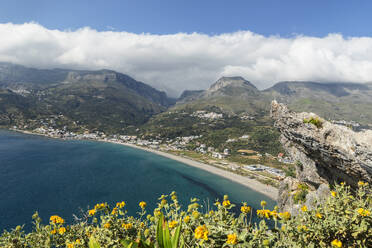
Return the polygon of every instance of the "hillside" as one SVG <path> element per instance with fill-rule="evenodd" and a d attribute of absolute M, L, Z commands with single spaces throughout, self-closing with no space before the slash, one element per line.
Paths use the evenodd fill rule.
<path fill-rule="evenodd" d="M 184 92 L 174 108 L 178 110 L 185 109 L 200 110 L 215 107 L 219 108 L 223 112 L 229 114 L 237 114 L 244 113 L 254 115 L 267 115 L 270 101 L 269 98 L 261 93 L 253 84 L 241 77 L 222 77 L 209 87 L 211 88 L 204 91 L 188 91 Z"/>
<path fill-rule="evenodd" d="M 163 111 L 172 104 L 172 100 L 167 97 L 165 93 L 157 90 L 126 75 L 109 70 L 89 71 L 67 70 L 63 69 L 41 70 L 5 63 L 0 63 L 0 76 L 1 102 L 0 115 L 1 125 L 22 125 L 25 121 L 34 120 L 35 125 L 52 115 L 63 115 L 67 123 L 76 122 L 88 128 L 116 132 L 125 129 L 132 125 L 139 125 L 144 123 L 153 115 Z"/>
<path fill-rule="evenodd" d="M 199 110 L 213 107 L 217 107 L 222 111 L 229 114 L 241 114 L 243 113 L 258 116 L 268 115 L 271 100 L 277 100 L 287 104 L 289 108 L 295 111 L 301 111 L 316 112 L 321 116 L 328 119 L 339 120 L 356 121 L 366 125 L 372 123 L 372 84 L 344 83 L 339 83 L 297 82 L 280 82 L 268 89 L 260 91 L 250 82 L 240 77 L 222 77 L 208 89 L 204 91 L 186 91 L 182 94 L 175 107 L 176 110 L 188 109 Z"/>
<path fill-rule="evenodd" d="M 330 119 L 356 121 L 366 125 L 372 123 L 372 84 L 344 83 L 328 83 L 306 82 L 281 82 L 276 84 L 272 87 L 262 92 L 265 95 L 284 103 L 288 104 L 289 108 L 295 111 L 301 111 L 314 112 L 325 118 Z"/>

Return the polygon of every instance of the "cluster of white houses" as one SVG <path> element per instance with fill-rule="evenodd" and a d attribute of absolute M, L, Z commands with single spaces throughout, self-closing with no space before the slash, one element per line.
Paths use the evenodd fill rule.
<path fill-rule="evenodd" d="M 283 170 L 278 169 L 266 166 L 259 164 L 253 164 L 251 165 L 247 165 L 243 166 L 243 168 L 249 171 L 265 171 L 271 174 L 280 178 L 286 177 L 285 176 L 285 174 Z"/>
<path fill-rule="evenodd" d="M 212 120 L 219 119 L 223 118 L 223 114 L 219 114 L 214 112 L 209 112 L 202 110 L 198 110 L 200 111 L 197 111 L 191 114 L 191 116 L 198 117 L 198 118 Z"/>
<path fill-rule="evenodd" d="M 153 149 L 170 150 L 184 150 L 189 142 L 195 139 L 202 137 L 203 136 L 196 136 L 178 137 L 174 139 L 168 139 L 164 142 L 156 139 L 150 140 L 142 139 L 135 135 L 116 135 L 108 136 L 102 132 L 97 132 L 91 133 L 87 131 L 82 134 L 72 132 L 65 130 L 55 129 L 52 127 L 47 127 L 45 126 L 34 129 L 34 132 L 47 136 L 56 138 L 73 139 L 84 139 L 106 141 L 122 143 L 127 143 L 141 146 L 145 146 Z M 224 149 L 223 152 L 219 152 L 213 147 L 208 147 L 204 144 L 199 144 L 195 150 L 197 152 L 204 154 L 208 154 L 214 158 L 222 160 L 223 159 L 230 155 L 229 149 Z M 252 165 L 245 165 L 241 168 L 251 171 L 265 171 L 279 177 L 284 177 L 284 172 L 281 170 L 258 164 Z M 287 163 L 293 163 L 289 158 L 284 158 L 283 154 L 279 153 L 277 159 L 280 161 Z M 252 150 L 238 150 L 242 153 L 248 153 Z M 229 168 L 236 170 L 240 166 L 235 165 Z M 273 156 L 269 154 L 265 154 L 268 156 Z M 17 126 L 13 128 L 17 130 Z M 245 139 L 249 137 L 241 137 Z"/>

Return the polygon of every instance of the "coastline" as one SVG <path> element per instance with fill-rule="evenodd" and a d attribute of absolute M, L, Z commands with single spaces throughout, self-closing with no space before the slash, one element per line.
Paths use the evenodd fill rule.
<path fill-rule="evenodd" d="M 266 185 L 256 180 L 233 173 L 204 163 L 172 154 L 165 152 L 139 146 L 133 144 L 117 142 L 113 141 L 103 141 L 106 142 L 121 145 L 143 150 L 149 152 L 174 160 L 180 162 L 189 166 L 198 168 L 213 174 L 224 178 L 240 184 L 253 190 L 270 198 L 275 201 L 277 201 L 278 193 L 278 189 L 269 185 Z M 97 141 L 102 141 L 101 139 Z"/>
<path fill-rule="evenodd" d="M 133 144 L 113 141 L 107 140 L 98 139 L 93 141 L 109 143 L 126 146 L 131 148 L 138 149 L 156 154 L 176 161 L 180 162 L 189 166 L 201 169 L 210 173 L 224 178 L 234 182 L 242 185 L 250 189 L 266 196 L 275 201 L 277 201 L 278 193 L 278 189 L 272 186 L 264 184 L 254 179 L 242 176 L 229 171 L 225 170 L 197 161 L 165 152 L 145 147 L 139 146 Z M 10 130 L 26 134 L 42 136 L 52 138 L 60 139 L 61 138 L 53 137 L 47 135 L 21 130 Z"/>

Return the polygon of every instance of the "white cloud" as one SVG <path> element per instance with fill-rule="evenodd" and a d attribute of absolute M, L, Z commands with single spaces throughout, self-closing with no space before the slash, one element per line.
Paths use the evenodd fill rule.
<path fill-rule="evenodd" d="M 105 68 L 119 71 L 151 85 L 159 89 L 163 89 L 174 95 L 186 89 L 202 89 L 206 88 L 221 76 L 242 76 L 253 83 L 259 88 L 266 88 L 279 81 L 290 80 L 338 81 L 359 82 L 372 81 L 372 37 L 358 37 L 346 38 L 339 34 L 331 34 L 322 38 L 302 36 L 287 38 L 276 36 L 267 37 L 247 31 L 243 31 L 212 36 L 196 33 L 189 34 L 181 33 L 166 35 L 140 34 L 113 31 L 99 32 L 90 28 L 84 28 L 74 31 L 51 30 L 35 23 L 27 23 L 19 25 L 9 23 L 0 25 L 0 61 L 12 62 L 34 67 L 49 68 L 57 67 L 83 69 L 98 69 Z"/>

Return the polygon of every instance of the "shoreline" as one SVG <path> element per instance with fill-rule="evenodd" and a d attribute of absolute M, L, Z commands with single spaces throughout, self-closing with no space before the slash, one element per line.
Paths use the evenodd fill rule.
<path fill-rule="evenodd" d="M 188 166 L 194 167 L 206 171 L 210 173 L 224 178 L 244 186 L 250 189 L 266 196 L 275 201 L 277 201 L 278 193 L 278 189 L 272 186 L 264 184 L 254 179 L 249 178 L 226 170 L 215 167 L 211 165 L 187 158 L 179 156 L 169 153 L 163 151 L 155 150 L 150 148 L 134 145 L 134 144 L 118 142 L 114 141 L 97 139 L 99 140 L 88 140 L 91 141 L 102 142 L 115 144 L 130 147 L 135 149 L 139 149 L 145 151 L 165 157 L 182 163 Z M 26 134 L 32 135 L 36 135 L 51 138 L 61 139 L 62 138 L 52 137 L 47 135 L 20 130 L 14 130 L 10 129 L 10 131 L 14 131 Z"/>
<path fill-rule="evenodd" d="M 266 185 L 254 179 L 251 179 L 247 177 L 239 175 L 229 171 L 225 170 L 197 161 L 187 158 L 161 151 L 139 146 L 133 144 L 117 142 L 113 141 L 102 141 L 104 142 L 121 145 L 153 153 L 176 161 L 180 162 L 189 166 L 201 169 L 215 175 L 222 177 L 231 181 L 242 185 L 250 189 L 266 196 L 275 201 L 277 201 L 278 193 L 278 189 L 269 185 Z M 99 141 L 103 140 L 96 140 Z"/>

